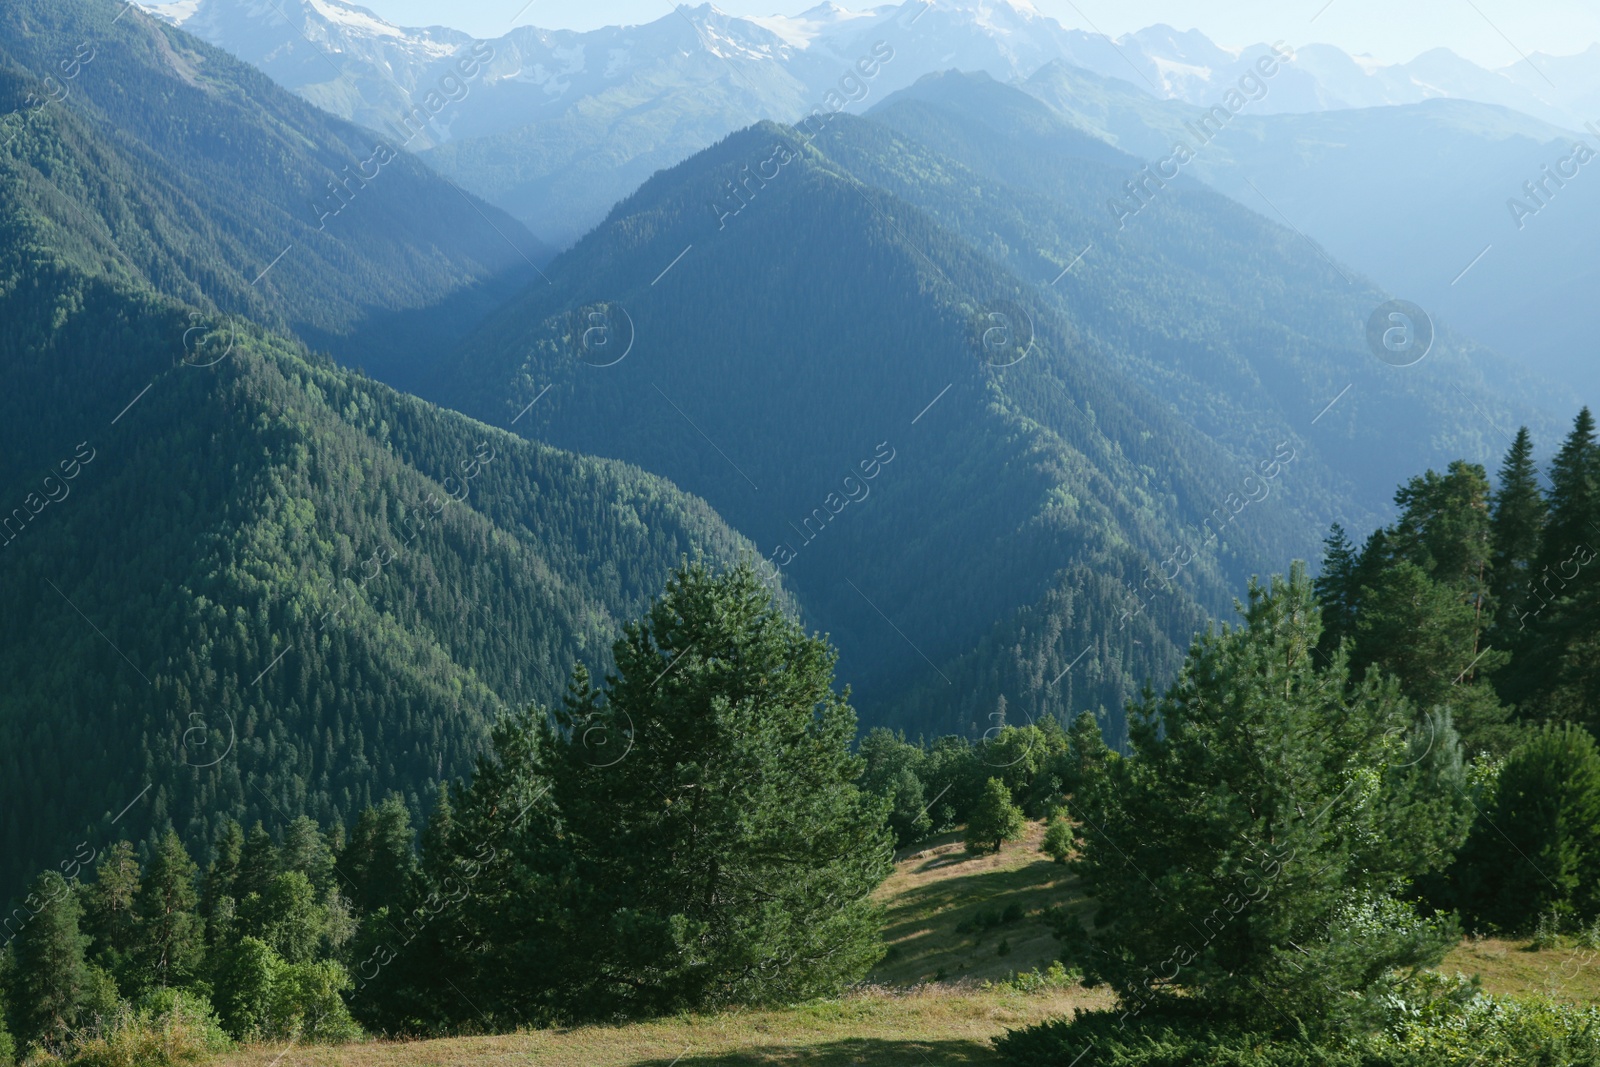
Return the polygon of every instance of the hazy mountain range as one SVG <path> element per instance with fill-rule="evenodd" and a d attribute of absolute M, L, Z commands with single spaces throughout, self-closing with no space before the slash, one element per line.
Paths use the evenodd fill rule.
<path fill-rule="evenodd" d="M 1572 155 L 1575 136 L 1600 153 L 1600 138 L 1582 128 L 1600 113 L 1600 45 L 1574 56 L 1543 56 L 1490 71 L 1439 48 L 1404 64 L 1383 65 L 1327 45 L 1274 42 L 1293 58 L 1264 79 L 1257 72 L 1271 45 L 1224 49 L 1199 32 L 1154 26 L 1115 40 L 1064 27 L 1025 4 L 996 0 L 917 0 L 854 12 L 828 2 L 795 16 L 735 17 L 708 5 L 682 7 L 649 24 L 581 32 L 518 28 L 487 42 L 451 30 L 398 28 L 343 0 L 185 0 L 151 7 L 169 20 L 246 59 L 312 102 L 405 144 L 452 181 L 509 212 L 537 236 L 517 239 L 536 263 L 577 239 L 646 178 L 756 120 L 794 121 L 815 112 L 862 111 L 931 72 L 960 69 L 1019 84 L 1106 141 L 1155 162 L 1170 153 L 1174 136 L 1201 113 L 1242 97 L 1241 111 L 1186 170 L 1262 214 L 1294 227 L 1373 279 L 1586 400 L 1600 396 L 1600 367 L 1584 356 L 1584 340 L 1600 328 L 1600 306 L 1584 297 L 1600 279 L 1581 238 L 1600 217 L 1600 186 L 1588 190 L 1574 163 L 1559 188 L 1542 170 Z"/>

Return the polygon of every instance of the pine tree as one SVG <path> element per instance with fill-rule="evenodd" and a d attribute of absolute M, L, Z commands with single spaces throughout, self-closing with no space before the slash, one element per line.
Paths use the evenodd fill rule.
<path fill-rule="evenodd" d="M 1585 924 L 1600 916 L 1600 757 L 1593 738 L 1577 725 L 1551 725 L 1510 757 L 1501 770 L 1491 795 L 1449 874 L 1454 903 L 1477 930 L 1525 933 L 1547 912 Z"/>
<path fill-rule="evenodd" d="M 262 895 L 281 869 L 278 851 L 270 835 L 259 820 L 252 827 L 241 849 L 232 894 L 237 902 L 241 902 L 252 894 Z"/>
<path fill-rule="evenodd" d="M 879 911 L 871 895 L 892 867 L 892 846 L 884 802 L 858 791 L 861 763 L 849 752 L 856 719 L 845 698 L 831 688 L 836 652 L 783 614 L 756 572 L 744 565 L 718 578 L 696 564 L 680 568 L 642 622 L 630 624 L 613 649 L 617 671 L 597 690 L 580 675 L 545 739 L 540 764 L 548 774 L 578 895 L 568 897 L 567 958 L 584 962 L 584 971 L 565 993 L 569 1011 L 605 1015 L 792 1000 L 835 992 L 861 977 L 881 953 Z"/>
<path fill-rule="evenodd" d="M 145 981 L 157 987 L 181 986 L 191 979 L 202 965 L 204 954 L 204 924 L 197 912 L 198 895 L 194 882 L 198 869 L 175 832 L 169 829 L 157 841 L 140 887 L 136 910 L 139 926 L 140 962 Z"/>
<path fill-rule="evenodd" d="M 1600 538 L 1600 447 L 1597 443 L 1595 419 L 1586 406 L 1576 418 L 1573 429 L 1550 465 L 1551 490 L 1548 502 L 1549 515 L 1542 548 L 1537 558 L 1539 567 L 1533 581 L 1540 584 L 1581 546 L 1595 544 Z"/>
<path fill-rule="evenodd" d="M 18 1024 L 16 1038 L 25 1046 L 59 1044 L 77 1023 L 90 995 L 91 976 L 85 955 L 89 939 L 81 931 L 82 908 L 74 887 L 54 871 L 46 871 L 35 880 L 24 905 L 32 913 L 14 938 L 15 967 L 11 990 L 12 1008 Z"/>
<path fill-rule="evenodd" d="M 96 868 L 96 881 L 85 892 L 86 904 L 85 928 L 93 943 L 95 961 L 125 982 L 130 976 L 128 972 L 137 944 L 136 907 L 140 886 L 140 867 L 131 842 L 119 841 L 108 850 Z"/>
<path fill-rule="evenodd" d="M 1527 428 L 1521 427 L 1500 469 L 1492 506 L 1492 593 L 1497 606 L 1497 629 L 1503 643 L 1515 642 L 1524 628 L 1523 613 L 1529 603 L 1535 561 L 1539 558 L 1547 505 L 1539 483 L 1531 436 Z"/>
<path fill-rule="evenodd" d="M 352 903 L 360 910 L 369 912 L 386 907 L 398 913 L 414 891 L 417 865 L 414 841 L 415 835 L 405 803 L 398 795 L 390 795 L 375 807 L 369 807 L 361 813 L 345 849 L 339 858 L 339 868 L 348 879 Z"/>
<path fill-rule="evenodd" d="M 1197 1000 L 1209 1016 L 1273 1028 L 1328 1028 L 1390 969 L 1436 964 L 1457 936 L 1446 921 L 1420 921 L 1394 893 L 1406 879 L 1443 866 L 1466 831 L 1469 808 L 1459 788 L 1460 752 L 1451 735 L 1425 736 L 1394 682 L 1373 674 L 1352 684 L 1343 652 L 1318 671 L 1319 616 L 1310 580 L 1299 564 L 1287 578 L 1251 587 L 1242 627 L 1213 630 L 1196 642 L 1174 686 L 1132 708 L 1131 756 L 1102 764 L 1103 781 L 1083 790 L 1073 809 L 1081 821 L 1081 852 L 1072 865 L 1095 903 L 1092 932 L 1067 921 L 1058 932 L 1075 942 L 1089 977 L 1112 985 L 1128 1014 Z"/>
<path fill-rule="evenodd" d="M 1329 656 L 1345 640 L 1353 637 L 1359 589 L 1355 584 L 1355 571 L 1361 555 L 1341 524 L 1334 523 L 1324 541 L 1324 558 L 1321 572 L 1313 586 L 1321 607 L 1324 624 L 1322 651 Z"/>
<path fill-rule="evenodd" d="M 989 778 L 985 784 L 977 806 L 969 818 L 966 830 L 967 847 L 973 851 L 986 851 L 999 852 L 1005 841 L 1012 840 L 1019 836 L 1025 824 L 1023 813 L 1013 800 L 1010 791 L 1000 778 Z"/>

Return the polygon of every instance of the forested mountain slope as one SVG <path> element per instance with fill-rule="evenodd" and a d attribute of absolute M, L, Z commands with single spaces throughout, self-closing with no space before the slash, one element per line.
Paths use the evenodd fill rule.
<path fill-rule="evenodd" d="M 1230 551 L 1252 560 L 1280 557 L 1289 532 L 1262 472 L 1288 476 L 1294 444 L 1271 440 L 1249 466 L 1239 464 L 1103 359 L 1027 285 L 910 206 L 863 184 L 783 127 L 767 124 L 746 130 L 650 182 L 614 211 L 608 223 L 550 266 L 551 285 L 539 284 L 462 346 L 437 395 L 468 412 L 575 449 L 626 458 L 692 487 L 761 547 L 772 572 L 788 575 L 813 621 L 834 635 L 865 717 L 921 731 L 985 729 L 1007 704 L 1012 718 L 1105 705 L 1114 716 L 1144 678 L 1164 675 L 1209 611 L 1226 607 L 1230 570 L 1213 555 L 1190 554 L 1159 594 L 1136 587 L 1193 535 L 1231 493 L 1257 492 L 1252 520 L 1224 531 Z M 1028 606 L 1026 646 L 992 650 L 1006 663 L 951 664 Z M 1033 343 L 994 344 L 1002 320 L 1034 333 Z M 905 688 L 928 683 L 917 702 L 900 704 Z M 744 176 L 744 207 L 728 184 Z"/>
<path fill-rule="evenodd" d="M 839 116 L 812 132 L 758 125 L 650 181 L 462 348 L 438 395 L 476 415 L 571 447 L 636 461 L 705 496 L 793 580 L 814 619 L 840 641 L 866 717 L 921 730 L 985 728 L 1004 707 L 1012 718 L 1105 705 L 1114 717 L 1140 678 L 1163 677 L 1207 614 L 1222 612 L 1245 577 L 1287 557 L 1312 557 L 1329 520 L 1371 521 L 1404 471 L 1457 454 L 1493 456 L 1498 425 L 1553 425 L 1490 354 L 1444 334 L 1423 364 L 1400 369 L 1367 351 L 1364 320 L 1386 296 L 1294 235 L 1199 187 L 1178 189 L 1127 226 L 1147 229 L 1112 248 L 1107 228 L 1106 179 L 1136 174 L 1128 156 L 1071 127 L 1033 98 L 983 77 L 949 76 L 895 97 L 878 121 Z M 1026 357 L 986 349 L 997 311 L 1035 340 Z M 881 445 L 897 457 L 870 484 L 841 481 Z"/>
<path fill-rule="evenodd" d="M 726 563 L 752 550 L 702 503 L 643 471 L 523 441 L 314 358 L 298 345 L 237 321 L 232 326 L 113 277 L 88 273 L 55 250 L 60 228 L 6 193 L 0 235 L 0 742 L 0 895 L 9 895 L 27 873 L 124 835 L 136 839 L 169 820 L 197 847 L 225 817 L 346 819 L 394 789 L 420 814 L 433 781 L 467 772 L 500 709 L 558 698 L 575 661 L 603 669 L 622 620 L 635 616 L 684 554 Z"/>
<path fill-rule="evenodd" d="M 400 135 L 373 133 L 320 111 L 221 50 L 116 0 L 15 0 L 0 8 L 0 159 L 8 206 L 50 220 L 50 245 L 62 254 L 198 307 L 246 316 L 402 382 L 423 354 L 449 344 L 533 273 L 537 244 L 512 218 L 456 189 L 408 154 Z"/>
<path fill-rule="evenodd" d="M 872 123 L 842 118 L 823 134 L 824 149 L 864 178 L 912 200 L 1037 287 L 1121 368 L 1180 411 L 1185 421 L 1244 456 L 1259 450 L 1258 441 L 1294 435 L 1307 441 L 1308 469 L 1297 472 L 1296 487 L 1312 479 L 1316 496 L 1369 511 L 1386 509 L 1391 487 L 1417 468 L 1462 458 L 1494 463 L 1519 425 L 1533 425 L 1547 440 L 1559 433 L 1562 409 L 1551 386 L 1439 322 L 1430 352 L 1413 365 L 1397 366 L 1373 357 L 1366 334 L 1369 315 L 1392 295 L 1284 225 L 1275 224 L 1188 177 L 1162 183 L 1149 161 L 1113 150 L 1028 95 L 980 75 L 930 76 L 872 111 Z M 1119 222 L 1107 202 L 1122 204 L 1126 214 Z M 1127 188 L 1144 182 L 1139 198 Z"/>

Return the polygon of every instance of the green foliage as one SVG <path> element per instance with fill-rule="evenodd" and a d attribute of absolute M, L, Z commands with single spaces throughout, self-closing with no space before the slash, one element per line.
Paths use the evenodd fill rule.
<path fill-rule="evenodd" d="M 315 888 L 300 870 L 287 870 L 273 880 L 262 895 L 251 894 L 240 903 L 238 912 L 239 928 L 248 936 L 258 937 L 286 961 L 297 964 L 312 961 L 328 926 L 327 912 L 317 901 Z"/>
<path fill-rule="evenodd" d="M 1443 865 L 1467 829 L 1467 802 L 1461 793 L 1459 743 L 1445 722 L 1417 721 L 1393 682 L 1373 674 L 1351 683 L 1343 652 L 1319 672 L 1314 658 L 1321 627 L 1310 581 L 1298 564 L 1288 578 L 1252 586 L 1240 628 L 1223 627 L 1198 640 L 1176 684 L 1164 695 L 1133 709 L 1131 758 L 1110 761 L 1072 809 L 1080 821 L 1080 855 L 1073 865 L 1096 904 L 1091 932 L 1069 921 L 1063 930 L 1090 979 L 1111 984 L 1128 1018 L 1185 999 L 1216 1015 L 1266 1026 L 1328 1028 L 1390 970 L 1435 964 L 1456 936 L 1447 921 L 1423 922 L 1395 897 L 1409 879 Z"/>
<path fill-rule="evenodd" d="M 126 1005 L 78 1037 L 68 1060 L 72 1067 L 178 1067 L 205 1062 L 231 1046 L 208 1001 L 197 993 L 168 989 L 145 998 L 136 1009 Z"/>
<path fill-rule="evenodd" d="M 583 890 L 565 901 L 563 957 L 579 965 L 558 995 L 572 1014 L 602 1015 L 790 1001 L 835 992 L 861 977 L 880 954 L 878 909 L 870 897 L 892 863 L 883 804 L 856 789 L 861 764 L 850 752 L 855 715 L 831 686 L 836 653 L 785 615 L 752 569 L 743 565 L 718 578 L 698 564 L 680 568 L 642 622 L 630 625 L 613 649 L 617 670 L 596 690 L 580 672 L 544 740 L 539 760 L 563 834 L 559 852 Z"/>
<path fill-rule="evenodd" d="M 999 778 L 989 778 L 985 784 L 978 803 L 969 817 L 966 832 L 967 846 L 974 851 L 999 851 L 1003 843 L 1019 836 L 1025 824 L 1025 818 L 1021 809 L 1013 802 L 1010 791 Z"/>
<path fill-rule="evenodd" d="M 1551 911 L 1562 925 L 1589 923 L 1600 917 L 1600 756 L 1592 737 L 1579 726 L 1549 726 L 1506 760 L 1481 814 L 1451 869 L 1449 900 L 1475 928 L 1520 933 L 1531 930 L 1536 917 Z"/>
<path fill-rule="evenodd" d="M 82 1017 L 91 1000 L 93 978 L 85 958 L 88 939 L 80 930 L 82 908 L 74 888 L 55 871 L 47 871 L 36 878 L 24 903 L 29 913 L 15 939 L 9 1005 L 13 1018 L 15 1035 L 24 1047 L 58 1044 L 84 1021 Z"/>
<path fill-rule="evenodd" d="M 213 983 L 217 1008 L 223 1026 L 229 1034 L 243 1041 L 265 1036 L 271 1028 L 273 982 L 282 962 L 267 944 L 257 938 L 245 936 L 220 956 Z"/>
<path fill-rule="evenodd" d="M 204 958 L 204 923 L 197 912 L 198 898 L 195 881 L 198 870 L 175 831 L 168 829 L 156 842 L 152 858 L 141 879 L 135 906 L 138 933 L 137 964 L 145 980 L 161 987 L 185 984 L 199 972 Z"/>
<path fill-rule="evenodd" d="M 1048 855 L 1057 863 L 1065 864 L 1075 846 L 1075 835 L 1071 824 L 1063 816 L 1055 816 L 1048 821 L 1041 845 L 1041 851 Z"/>
<path fill-rule="evenodd" d="M 296 1039 L 321 1042 L 349 1041 L 361 1035 L 341 995 L 352 987 L 350 976 L 337 961 L 325 960 L 292 963 L 285 960 L 259 939 L 247 936 L 239 941 L 217 972 L 216 995 L 221 1024 L 228 1033 L 241 1040 Z"/>

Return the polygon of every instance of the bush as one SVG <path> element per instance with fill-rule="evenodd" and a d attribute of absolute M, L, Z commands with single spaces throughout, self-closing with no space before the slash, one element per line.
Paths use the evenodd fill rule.
<path fill-rule="evenodd" d="M 1054 816 L 1048 823 L 1041 846 L 1041 851 L 1050 856 L 1056 863 L 1065 864 L 1074 848 L 1073 831 L 1071 825 L 1064 817 Z"/>
<path fill-rule="evenodd" d="M 1398 1067 L 1470 1067 L 1474 1064 L 1494 1064 L 1498 1067 L 1595 1067 L 1600 1064 L 1600 1010 L 1593 1006 L 1579 1007 L 1541 996 L 1499 997 L 1484 995 L 1464 979 L 1424 973 L 1404 995 L 1391 998 L 1392 1024 L 1374 1043 L 1375 1049 Z"/>
<path fill-rule="evenodd" d="M 357 1039 L 361 1034 L 340 994 L 351 985 L 347 971 L 337 962 L 325 961 L 290 964 L 258 938 L 244 937 L 228 955 L 228 962 L 218 971 L 216 984 L 219 1009 L 228 1033 L 241 1040 L 296 1038 L 309 1041 L 333 1042 Z"/>
<path fill-rule="evenodd" d="M 1076 968 L 1068 969 L 1058 960 L 1052 962 L 1046 971 L 1041 972 L 1036 968 L 1026 972 L 1015 972 L 1011 978 L 996 982 L 985 980 L 979 987 L 986 991 L 995 990 L 1027 994 L 1070 988 L 1082 981 L 1082 973 Z"/>
<path fill-rule="evenodd" d="M 75 1067 L 171 1067 L 200 1063 L 231 1046 L 207 999 L 195 993 L 166 988 L 147 996 L 137 1009 L 126 1006 L 90 1033 L 77 1035 L 76 1050 L 67 1061 Z"/>
<path fill-rule="evenodd" d="M 1368 1058 L 1360 1052 L 1311 1041 L 1281 1042 L 1266 1034 L 1222 1028 L 1202 1016 L 1152 1015 L 1125 1026 L 1116 1011 L 1081 1012 L 1071 1020 L 1058 1020 L 1007 1034 L 995 1043 L 1008 1063 L 1021 1067 L 1064 1067 L 1082 1057 L 1084 1063 L 1093 1062 L 1096 1067 L 1380 1067 L 1383 1061 Z"/>
<path fill-rule="evenodd" d="M 1483 995 L 1471 981 L 1424 972 L 1415 979 L 1390 983 L 1390 990 L 1378 998 L 1387 1022 L 1375 1032 L 1332 1035 L 1320 1041 L 1290 1038 L 1218 1024 L 1199 1004 L 1181 1005 L 1130 1020 L 1113 1010 L 1085 1013 L 1007 1034 L 996 1043 L 1001 1054 L 1016 1067 L 1064 1067 L 1091 1048 L 1098 1067 L 1418 1067 L 1600 1067 L 1600 1007 L 1580 1007 L 1542 997 L 1506 998 Z"/>

